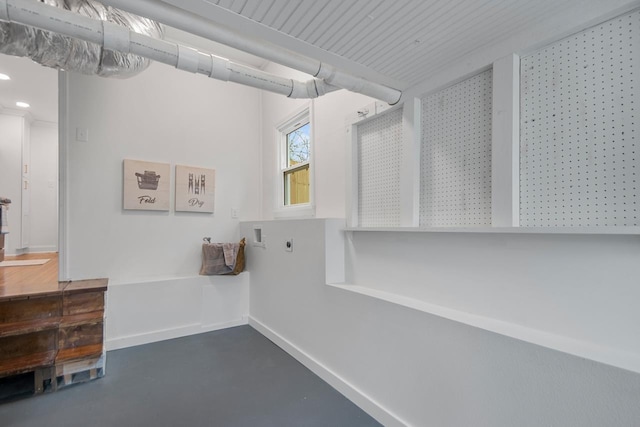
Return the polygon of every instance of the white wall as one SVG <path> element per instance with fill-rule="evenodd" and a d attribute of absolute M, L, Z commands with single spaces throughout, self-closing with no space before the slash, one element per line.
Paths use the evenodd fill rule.
<path fill-rule="evenodd" d="M 30 136 L 31 140 L 31 208 L 30 217 L 31 223 L 29 252 L 36 252 L 57 251 L 58 237 L 58 128 L 56 123 L 34 121 L 31 126 Z"/>
<path fill-rule="evenodd" d="M 634 426 L 640 418 L 637 394 L 640 389 L 640 375 L 517 340 L 390 303 L 325 285 L 326 243 L 345 222 L 317 219 L 260 222 L 267 242 L 266 248 L 248 247 L 247 267 L 251 275 L 251 324 L 375 417 L 385 425 L 444 426 Z M 494 242 L 497 236 L 440 236 L 430 243 L 427 236 L 412 244 L 416 237 L 383 238 L 369 233 L 370 238 L 357 247 L 364 258 L 371 252 L 398 251 L 380 260 L 371 276 L 384 270 L 391 283 L 400 286 L 428 287 L 432 277 L 425 273 L 423 252 L 411 253 L 421 244 L 429 250 L 443 244 L 446 255 L 456 248 L 464 252 L 457 258 L 466 257 L 465 244 L 479 245 L 477 239 L 486 239 L 482 250 L 499 255 L 503 254 Z M 497 261 L 486 268 L 472 265 L 466 274 L 486 274 L 487 280 L 501 274 L 490 269 L 502 270 Z M 499 282 L 503 292 L 509 294 L 522 288 L 509 280 L 510 269 L 522 266 L 521 262 L 505 270 L 505 281 Z M 553 237 L 544 246 L 557 256 L 560 249 L 570 249 L 573 238 L 564 243 Z M 560 279 L 557 293 L 572 293 L 577 303 L 592 291 L 569 290 Z M 530 243 L 538 263 L 544 249 L 539 246 L 541 237 L 533 236 L 533 242 L 515 238 L 524 245 Z M 607 318 L 616 315 L 603 305 L 591 314 L 606 326 Z M 295 243 L 293 253 L 284 252 L 284 241 L 292 236 Z M 243 234 L 250 234 L 257 222 L 242 223 Z M 523 299 L 510 307 L 514 312 L 532 303 Z M 439 269 L 453 268 L 463 275 L 461 264 L 450 262 Z M 500 296 L 489 288 L 485 294 L 486 301 Z M 426 265 L 435 269 L 440 257 L 436 257 Z M 554 295 L 549 295 L 548 308 L 554 310 Z M 540 270 L 555 266 L 548 261 L 539 265 Z M 456 278 L 450 277 L 445 284 L 455 288 Z M 505 264 L 526 253 L 518 251 Z M 464 303 L 467 294 L 458 294 L 456 299 Z M 638 300 L 626 293 L 622 299 Z M 592 261 L 587 248 L 585 262 Z M 600 286 L 603 294 L 609 282 Z M 604 243 L 604 249 L 611 249 L 611 244 Z M 476 287 L 485 288 L 483 281 Z M 619 258 L 617 265 L 626 261 Z"/>
<path fill-rule="evenodd" d="M 559 350 L 640 372 L 640 342 L 637 338 L 637 326 L 640 322 L 640 314 L 634 301 L 640 300 L 640 289 L 637 285 L 640 274 L 640 252 L 638 236 L 546 235 L 514 234 L 355 232 L 349 237 L 347 265 L 351 268 L 347 281 L 482 318 L 480 324 L 486 324 L 483 319 L 502 323 L 504 327 L 493 330 Z"/>
<path fill-rule="evenodd" d="M 231 207 L 238 208 L 240 218 L 257 218 L 259 209 L 259 94 L 257 90 L 185 73 L 160 64 L 154 64 L 142 74 L 128 80 L 108 79 L 72 74 L 68 75 L 68 192 L 68 241 L 69 275 L 71 279 L 108 277 L 115 291 L 108 297 L 107 324 L 130 324 L 128 330 L 107 327 L 107 341 L 115 341 L 134 334 L 138 340 L 129 340 L 128 344 L 146 342 L 148 337 L 173 337 L 185 329 L 194 330 L 193 313 L 200 319 L 204 303 L 197 297 L 188 303 L 172 305 L 172 301 L 181 299 L 186 288 L 197 291 L 215 307 L 214 294 L 204 292 L 206 284 L 198 277 L 202 238 L 210 235 L 214 241 L 235 241 L 239 240 L 238 219 L 231 219 Z M 171 163 L 171 212 L 127 211 L 122 209 L 123 159 L 128 159 Z M 215 214 L 173 212 L 174 168 L 176 164 L 213 168 L 216 172 Z M 220 325 L 240 321 L 247 313 L 246 303 L 217 321 Z M 75 141 L 76 127 L 88 129 L 89 142 Z M 241 283 L 244 279 L 237 277 L 224 282 L 226 287 Z M 135 309 L 122 308 L 136 300 Z M 234 288 L 238 295 L 244 291 L 239 286 Z M 184 283 L 184 289 L 175 283 Z"/>
<path fill-rule="evenodd" d="M 247 267 L 251 274 L 251 324 L 288 351 L 385 425 L 442 426 L 533 426 L 551 425 L 572 426 L 633 426 L 640 417 L 636 396 L 640 386 L 640 375 L 534 345 L 376 299 L 325 286 L 326 239 L 343 222 L 319 220 L 264 221 L 260 223 L 267 240 L 267 248 L 249 247 Z M 401 269 L 416 270 L 419 262 L 413 259 L 406 265 L 389 255 L 377 271 L 386 268 L 394 283 L 405 283 L 407 274 Z M 295 240 L 294 253 L 284 252 L 284 240 L 291 237 Z M 249 234 L 256 223 L 251 222 L 241 225 L 245 234 Z M 384 240 L 382 244 L 397 250 L 397 244 Z M 426 285 L 430 279 L 424 276 L 415 286 Z M 487 291 L 487 300 L 496 295 Z"/>
<path fill-rule="evenodd" d="M 110 283 L 107 294 L 108 308 L 106 318 L 106 350 L 111 350 L 235 326 L 247 323 L 249 304 L 249 274 L 245 272 L 237 276 L 198 276 Z"/>

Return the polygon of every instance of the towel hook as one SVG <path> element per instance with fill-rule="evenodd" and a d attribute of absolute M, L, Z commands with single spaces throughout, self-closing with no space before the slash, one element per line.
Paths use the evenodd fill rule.
<path fill-rule="evenodd" d="M 204 237 L 203 240 L 204 241 L 210 244 L 211 244 L 211 237 Z"/>

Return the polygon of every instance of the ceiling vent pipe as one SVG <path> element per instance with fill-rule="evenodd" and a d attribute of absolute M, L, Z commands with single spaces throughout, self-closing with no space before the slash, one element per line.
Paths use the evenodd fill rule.
<path fill-rule="evenodd" d="M 167 64 L 186 71 L 203 74 L 216 79 L 235 82 L 285 95 L 292 98 L 314 98 L 335 90 L 340 89 L 324 81 L 313 79 L 306 82 L 302 82 L 277 76 L 223 59 L 214 55 L 203 53 L 191 48 L 152 37 L 133 31 L 129 28 L 108 21 L 95 19 L 33 0 L 0 0 L 0 21 L 24 25 L 59 34 L 100 46 L 103 50 L 135 55 Z"/>
<path fill-rule="evenodd" d="M 331 66 L 261 40 L 257 40 L 246 36 L 238 32 L 219 26 L 204 18 L 157 0 L 103 0 L 103 3 L 137 14 L 220 43 L 311 75 L 334 86 L 373 97 L 393 105 L 399 102 L 402 95 L 401 91 L 340 71 Z"/>
<path fill-rule="evenodd" d="M 0 22 L 0 53 L 28 57 L 41 64 L 52 68 L 69 70 L 91 75 L 126 78 L 137 74 L 149 67 L 150 61 L 140 56 L 103 49 L 100 45 L 14 23 Z M 154 21 L 103 5 L 91 0 L 39 0 L 44 4 L 71 11 L 84 16 L 124 26 L 138 33 L 158 38 L 164 37 L 162 25 Z"/>

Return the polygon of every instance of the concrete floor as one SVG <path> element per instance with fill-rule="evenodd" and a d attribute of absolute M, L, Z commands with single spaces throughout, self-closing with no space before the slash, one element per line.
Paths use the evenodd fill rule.
<path fill-rule="evenodd" d="M 93 426 L 143 427 L 150 426 L 192 427 L 201 426 L 247 427 L 380 426 L 377 422 L 266 338 L 248 325 L 224 330 L 109 352 L 107 356 L 107 372 L 104 378 L 88 383 L 75 385 L 57 392 L 0 404 L 0 427 L 42 426 L 54 427 Z"/>

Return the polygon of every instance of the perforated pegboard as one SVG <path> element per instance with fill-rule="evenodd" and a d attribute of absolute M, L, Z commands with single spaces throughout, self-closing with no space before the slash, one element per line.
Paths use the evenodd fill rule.
<path fill-rule="evenodd" d="M 400 214 L 401 210 L 400 193 L 400 178 L 403 147 L 402 138 L 402 110 L 398 109 L 382 115 L 362 124 L 357 126 L 358 144 L 358 223 L 360 227 L 391 227 L 400 226 Z"/>
<path fill-rule="evenodd" d="M 520 212 L 521 226 L 639 226 L 638 201 L 640 194 L 637 181 L 640 164 L 638 153 L 638 73 L 640 69 L 640 12 L 636 11 L 572 36 L 521 59 Z"/>
<path fill-rule="evenodd" d="M 457 226 L 491 226 L 491 157 L 492 131 L 492 70 L 488 70 L 448 88 L 422 99 L 421 187 L 420 192 L 420 227 Z"/>

